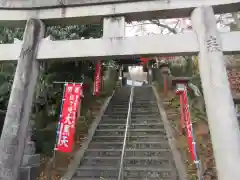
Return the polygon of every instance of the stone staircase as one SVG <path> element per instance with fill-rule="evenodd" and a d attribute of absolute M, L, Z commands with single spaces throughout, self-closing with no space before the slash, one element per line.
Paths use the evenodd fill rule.
<path fill-rule="evenodd" d="M 123 179 L 130 180 L 178 180 L 177 173 L 174 163 L 172 153 L 169 146 L 164 126 L 161 120 L 156 101 L 153 91 L 151 87 L 135 87 L 134 92 L 130 125 L 123 164 Z M 123 87 L 116 92 L 104 114 L 87 149 L 73 178 L 73 180 L 117 180 L 118 176 L 123 146 L 124 136 L 127 118 L 129 98 L 131 90 L 130 87 Z"/>

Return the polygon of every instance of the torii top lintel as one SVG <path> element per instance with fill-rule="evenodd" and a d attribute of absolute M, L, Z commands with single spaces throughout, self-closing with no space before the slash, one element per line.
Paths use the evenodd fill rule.
<path fill-rule="evenodd" d="M 6 0 L 0 2 L 0 7 L 5 8 L 17 9 L 20 8 L 54 8 L 61 7 L 66 6 L 64 7 L 79 6 L 84 6 L 109 4 L 122 3 L 136 2 L 147 1 L 152 1 L 150 0 L 36 0 Z M 166 1 L 164 0 L 159 0 L 162 1 Z"/>
<path fill-rule="evenodd" d="M 0 2 L 0 8 L 18 9 L 23 8 L 46 8 L 67 7 L 73 6 L 100 5 L 107 4 L 124 3 L 153 1 L 157 1 L 165 4 L 171 6 L 171 4 L 175 4 L 177 3 L 179 4 L 185 2 L 181 0 L 4 0 Z M 191 4 L 197 3 L 197 1 L 202 5 L 223 6 L 229 4 L 237 3 L 240 1 L 234 0 L 219 0 L 212 4 L 211 1 L 213 0 L 191 0 L 191 3 L 189 0 L 189 6 L 187 7 L 191 7 Z"/>
<path fill-rule="evenodd" d="M 104 17 L 117 16 L 125 16 L 127 21 L 136 21 L 156 19 L 189 17 L 193 9 L 200 6 L 213 6 L 215 13 L 221 13 L 238 12 L 240 5 L 240 0 L 166 0 L 2 0 L 0 3 L 0 25 L 25 24 L 26 20 L 32 17 L 38 18 L 49 24 L 66 24 L 97 23 L 101 22 Z"/>

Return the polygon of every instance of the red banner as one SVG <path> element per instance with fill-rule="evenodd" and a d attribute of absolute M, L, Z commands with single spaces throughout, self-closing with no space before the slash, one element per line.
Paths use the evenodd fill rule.
<path fill-rule="evenodd" d="M 183 132 L 185 122 L 185 118 L 184 105 L 183 97 L 183 93 L 181 93 L 179 94 L 180 106 L 180 125 L 181 129 L 180 130 L 182 134 Z"/>
<path fill-rule="evenodd" d="M 63 102 L 62 113 L 60 117 L 60 124 L 57 144 L 56 146 L 56 150 L 63 152 L 71 152 L 74 141 L 75 128 L 76 120 L 76 114 L 80 103 L 82 91 L 82 85 L 80 84 L 75 84 L 71 83 L 73 84 L 66 84 L 64 98 Z"/>
<path fill-rule="evenodd" d="M 140 58 L 141 64 L 147 64 L 151 59 L 152 58 L 148 58 L 142 57 Z"/>
<path fill-rule="evenodd" d="M 101 61 L 99 60 L 96 65 L 95 73 L 94 82 L 94 86 L 93 95 L 98 96 L 100 95 L 101 81 Z"/>
<path fill-rule="evenodd" d="M 187 88 L 185 85 L 185 88 L 183 92 L 181 93 L 183 93 L 183 97 L 184 111 L 185 120 L 187 136 L 188 139 L 189 151 L 191 155 L 192 160 L 195 161 L 195 157 L 194 148 L 193 140 L 192 125 L 190 118 L 189 106 L 188 103 L 187 92 Z"/>

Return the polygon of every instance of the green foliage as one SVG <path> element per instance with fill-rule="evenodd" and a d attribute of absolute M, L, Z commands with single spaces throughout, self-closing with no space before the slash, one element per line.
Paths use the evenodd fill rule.
<path fill-rule="evenodd" d="M 14 42 L 14 38 L 21 39 L 22 39 L 23 34 L 24 30 L 23 28 L 10 28 L 0 27 L 0 43 L 3 44 L 8 43 L 12 43 Z"/>
<path fill-rule="evenodd" d="M 100 38 L 102 35 L 102 26 L 99 24 L 92 25 L 92 24 L 90 25 L 80 25 L 62 26 L 53 26 L 47 27 L 47 30 L 46 35 L 52 35 L 55 40 L 64 40 L 68 39 L 69 40 L 78 39 L 85 38 L 83 39 L 96 38 Z"/>
<path fill-rule="evenodd" d="M 63 87 L 63 84 L 58 84 L 52 82 L 59 81 L 63 82 L 67 81 L 82 82 L 90 87 L 84 92 L 85 97 L 83 101 L 82 109 L 83 113 L 87 112 L 88 106 L 96 100 L 92 96 L 92 89 L 95 69 L 94 62 L 89 60 L 83 61 L 78 61 L 65 61 L 41 62 L 41 66 L 38 84 L 37 84 L 33 106 L 32 120 L 34 121 L 33 134 L 33 139 L 36 143 L 37 151 L 46 154 L 51 154 L 55 143 L 56 133 L 56 128 L 60 111 Z M 54 40 L 81 39 L 98 38 L 102 36 L 102 26 L 97 24 L 98 25 L 82 25 L 60 26 L 55 26 L 47 27 L 46 36 L 51 35 Z M 16 64 L 14 63 L 0 63 L 0 111 L 5 113 L 7 106 L 9 97 L 14 75 Z M 15 29 L 0 27 L 0 43 L 13 43 L 14 38 L 22 39 L 24 29 L 19 28 Z M 115 66 L 114 62 L 109 60 L 104 62 L 105 69 Z M 106 83 L 106 87 L 112 88 L 114 83 L 110 78 Z M 81 47 L 74 47 L 79 49 L 81 52 Z"/>

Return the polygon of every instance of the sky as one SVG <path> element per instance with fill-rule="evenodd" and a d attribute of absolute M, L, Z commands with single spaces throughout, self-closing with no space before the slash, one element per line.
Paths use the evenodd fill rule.
<path fill-rule="evenodd" d="M 166 34 L 169 32 L 165 29 L 162 33 L 163 28 L 161 28 L 154 24 L 152 24 L 149 22 L 132 22 L 132 24 L 126 24 L 126 35 L 127 37 L 136 36 L 141 36 L 155 34 Z M 191 21 L 188 19 L 180 19 L 180 22 L 179 22 L 177 27 L 178 31 L 181 31 L 181 29 L 185 31 L 186 31 L 187 26 L 189 26 L 191 25 Z M 161 23 L 166 24 L 174 28 L 176 24 L 179 19 L 168 19 L 166 20 L 161 20 Z M 217 25 L 220 32 L 227 32 L 229 31 L 229 27 L 219 24 Z M 230 20 L 226 18 L 225 18 L 223 23 L 230 22 L 231 20 L 230 18 Z"/>

